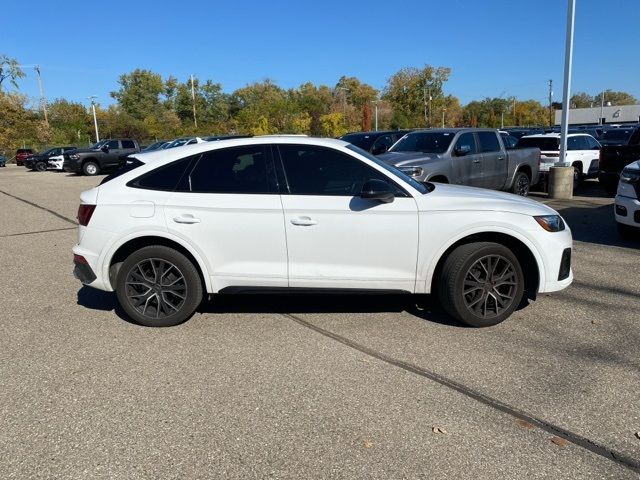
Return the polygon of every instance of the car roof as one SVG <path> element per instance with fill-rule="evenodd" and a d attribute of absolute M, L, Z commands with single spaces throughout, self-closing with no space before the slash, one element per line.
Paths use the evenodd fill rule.
<path fill-rule="evenodd" d="M 167 159 L 172 160 L 228 147 L 265 144 L 297 144 L 323 146 L 336 148 L 337 147 L 347 147 L 349 143 L 339 139 L 312 137 L 302 136 L 274 135 L 272 136 L 258 136 L 243 138 L 236 138 L 185 145 L 178 149 L 156 150 L 148 152 L 131 154 L 130 157 L 136 158 L 144 162 Z"/>
<path fill-rule="evenodd" d="M 552 132 L 548 133 L 540 134 L 528 135 L 521 137 L 523 138 L 560 138 L 561 134 L 557 132 Z M 583 133 L 579 132 L 581 133 L 568 133 L 567 136 L 592 136 L 587 133 Z"/>

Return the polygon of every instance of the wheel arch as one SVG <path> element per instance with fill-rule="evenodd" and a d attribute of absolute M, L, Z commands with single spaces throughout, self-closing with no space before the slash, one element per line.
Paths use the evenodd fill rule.
<path fill-rule="evenodd" d="M 427 293 L 434 293 L 440 273 L 447 258 L 453 250 L 462 245 L 477 242 L 492 242 L 504 245 L 514 252 L 521 264 L 525 279 L 525 295 L 530 299 L 535 299 L 544 278 L 544 267 L 541 259 L 535 250 L 535 248 L 523 239 L 511 233 L 495 231 L 481 231 L 468 234 L 452 242 L 441 251 L 434 268 L 430 269 L 430 274 L 426 281 Z"/>
<path fill-rule="evenodd" d="M 207 293 L 211 293 L 211 283 L 208 270 L 202 257 L 197 251 L 181 239 L 155 232 L 150 234 L 145 234 L 129 237 L 113 247 L 107 255 L 103 263 L 103 278 L 108 279 L 109 286 L 115 290 L 115 279 L 120 266 L 126 257 L 135 251 L 147 246 L 154 245 L 160 245 L 172 248 L 183 254 L 193 263 L 197 270 L 204 288 Z"/>
<path fill-rule="evenodd" d="M 450 183 L 446 175 L 440 174 L 435 174 L 429 178 L 428 179 L 427 181 L 430 181 L 444 183 Z"/>

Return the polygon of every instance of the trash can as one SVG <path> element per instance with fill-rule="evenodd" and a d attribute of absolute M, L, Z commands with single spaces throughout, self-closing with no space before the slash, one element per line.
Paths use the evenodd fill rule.
<path fill-rule="evenodd" d="M 566 164 L 560 164 L 549 169 L 548 190 L 549 198 L 560 199 L 571 199 L 573 196 L 574 172 L 573 166 Z"/>

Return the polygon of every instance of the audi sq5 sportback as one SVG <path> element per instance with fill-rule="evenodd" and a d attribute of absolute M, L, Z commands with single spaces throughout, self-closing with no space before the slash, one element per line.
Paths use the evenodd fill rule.
<path fill-rule="evenodd" d="M 403 292 L 417 294 L 436 293 L 448 313 L 468 326 L 489 326 L 504 321 L 526 298 L 563 289 L 572 282 L 571 258 L 572 234 L 558 213 L 543 204 L 519 196 L 476 188 L 418 182 L 361 149 L 340 140 L 285 136 L 271 136 L 221 140 L 131 156 L 124 167 L 105 178 L 100 186 L 81 193 L 78 242 L 73 249 L 76 276 L 82 283 L 98 289 L 116 292 L 119 303 L 132 321 L 149 326 L 172 326 L 189 319 L 206 295 L 251 290 L 295 290 Z"/>

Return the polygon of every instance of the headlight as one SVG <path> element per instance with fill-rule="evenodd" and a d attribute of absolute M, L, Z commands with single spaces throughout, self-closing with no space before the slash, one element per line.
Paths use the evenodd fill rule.
<path fill-rule="evenodd" d="M 71 160 L 77 160 L 81 157 L 77 154 L 70 154 L 68 155 Z"/>
<path fill-rule="evenodd" d="M 423 169 L 420 167 L 399 167 L 399 170 L 408 175 L 414 177 L 420 177 L 423 173 Z"/>
<path fill-rule="evenodd" d="M 622 172 L 620 177 L 620 181 L 626 183 L 638 183 L 640 180 L 640 169 L 625 168 Z"/>
<path fill-rule="evenodd" d="M 562 219 L 559 215 L 546 215 L 544 216 L 534 216 L 534 218 L 541 227 L 550 232 L 556 232 L 561 231 L 565 229 L 565 225 Z"/>

